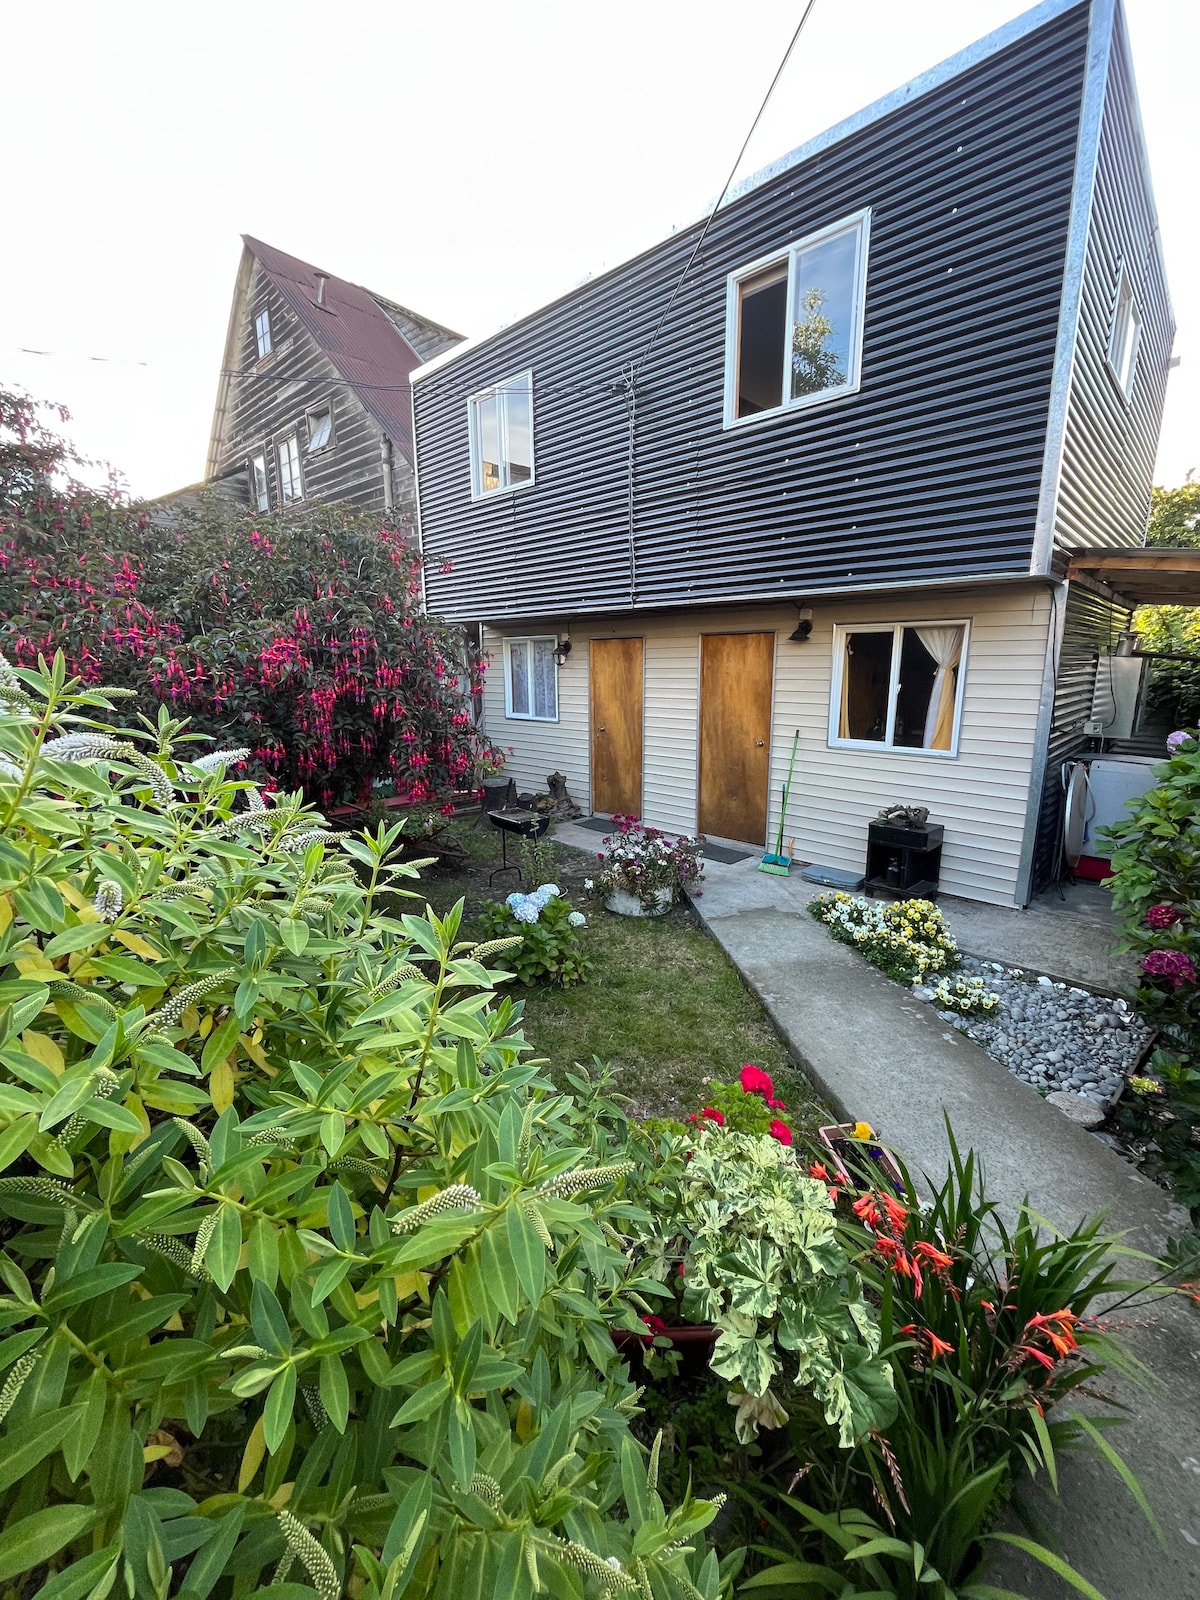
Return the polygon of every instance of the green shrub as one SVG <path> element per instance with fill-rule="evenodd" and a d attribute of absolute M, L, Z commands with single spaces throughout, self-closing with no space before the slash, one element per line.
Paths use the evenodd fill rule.
<path fill-rule="evenodd" d="M 635 1326 L 649 1283 L 624 1256 L 626 1122 L 600 1093 L 564 1097 L 524 1056 L 518 1008 L 495 996 L 477 944 L 457 941 L 461 905 L 442 918 L 387 913 L 414 870 L 389 860 L 397 829 L 338 840 L 294 795 L 271 803 L 225 776 L 219 755 L 184 761 L 166 720 L 151 738 L 104 729 L 104 696 L 67 685 L 61 657 L 49 671 L 5 673 L 0 698 L 0 1278 L 0 1509 L 0 1583 L 47 1600 L 126 1592 L 137 1597 L 400 1597 L 723 1594 L 729 1586 L 700 1536 L 715 1507 L 689 1498 L 669 1512 L 655 1491 L 655 1464 L 628 1431 L 637 1396 L 609 1338 L 610 1325 Z"/>
<path fill-rule="evenodd" d="M 486 902 L 481 908 L 477 922 L 488 940 L 509 940 L 508 946 L 491 959 L 496 969 L 512 973 L 517 982 L 528 985 L 541 984 L 568 986 L 584 981 L 592 965 L 583 947 L 582 932 L 587 925 L 586 916 L 572 908 L 570 900 L 558 891 L 557 885 L 546 883 L 528 895 L 517 890 L 503 902 Z"/>
<path fill-rule="evenodd" d="M 1200 926 L 1200 742 L 1187 738 L 1154 772 L 1156 786 L 1128 805 L 1127 814 L 1107 834 L 1114 874 L 1112 888 L 1114 905 L 1124 915 L 1124 942 L 1139 958 L 1141 975 L 1137 996 L 1138 1009 L 1149 1024 L 1161 1030 L 1161 1044 L 1149 1061 L 1150 1080 L 1144 1091 L 1125 1098 L 1119 1114 L 1128 1129 L 1154 1147 L 1144 1162 L 1152 1172 L 1167 1174 L 1180 1200 L 1200 1216 Z"/>

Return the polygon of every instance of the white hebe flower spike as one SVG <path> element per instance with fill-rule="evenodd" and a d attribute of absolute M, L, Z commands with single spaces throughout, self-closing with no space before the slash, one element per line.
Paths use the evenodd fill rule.
<path fill-rule="evenodd" d="M 220 768 L 233 766 L 249 757 L 250 753 L 249 747 L 237 747 L 210 752 L 198 758 L 190 763 L 193 767 L 207 775 L 216 771 Z"/>
<path fill-rule="evenodd" d="M 392 1222 L 392 1231 L 396 1234 L 411 1232 L 437 1216 L 456 1211 L 470 1211 L 481 1207 L 482 1199 L 478 1191 L 470 1185 L 459 1184 L 448 1187 L 421 1204 L 402 1213 Z"/>
<path fill-rule="evenodd" d="M 94 909 L 103 921 L 110 923 L 115 922 L 121 912 L 123 904 L 123 893 L 119 884 L 109 879 L 103 879 L 99 884 L 93 901 Z"/>

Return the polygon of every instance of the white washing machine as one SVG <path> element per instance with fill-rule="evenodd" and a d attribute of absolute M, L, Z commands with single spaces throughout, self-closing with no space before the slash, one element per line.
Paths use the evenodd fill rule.
<path fill-rule="evenodd" d="M 1151 770 L 1163 761 L 1166 756 L 1114 755 L 1097 755 L 1089 760 L 1088 786 L 1090 799 L 1083 841 L 1083 854 L 1104 857 L 1108 854 L 1107 848 L 1097 840 L 1098 830 L 1115 824 L 1127 816 L 1126 805 L 1156 785 Z"/>

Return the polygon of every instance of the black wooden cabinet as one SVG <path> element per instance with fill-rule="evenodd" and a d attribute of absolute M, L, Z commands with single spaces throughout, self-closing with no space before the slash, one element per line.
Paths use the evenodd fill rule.
<path fill-rule="evenodd" d="M 928 824 L 918 828 L 910 828 L 884 822 L 873 822 L 869 824 L 865 887 L 868 894 L 885 893 L 897 898 L 935 898 L 938 890 L 944 829 L 942 825 Z"/>

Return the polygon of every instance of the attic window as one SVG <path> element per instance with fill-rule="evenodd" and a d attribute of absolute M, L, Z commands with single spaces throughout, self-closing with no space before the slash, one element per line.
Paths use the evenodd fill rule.
<path fill-rule="evenodd" d="M 265 310 L 255 317 L 255 329 L 259 361 L 264 358 L 272 351 L 272 344 L 269 311 Z"/>
<path fill-rule="evenodd" d="M 328 447 L 332 442 L 332 408 L 330 403 L 306 413 L 308 436 L 308 450 L 310 454 Z"/>
<path fill-rule="evenodd" d="M 727 310 L 725 426 L 855 392 L 859 388 L 867 255 L 870 212 L 860 212 L 739 270 L 728 278 Z"/>
<path fill-rule="evenodd" d="M 532 373 L 527 372 L 472 396 L 468 401 L 472 482 L 473 498 L 526 486 L 534 481 Z"/>
<path fill-rule="evenodd" d="M 1141 318 L 1130 281 L 1123 269 L 1120 275 L 1109 350 L 1109 360 L 1126 397 L 1132 394 L 1141 335 Z"/>

